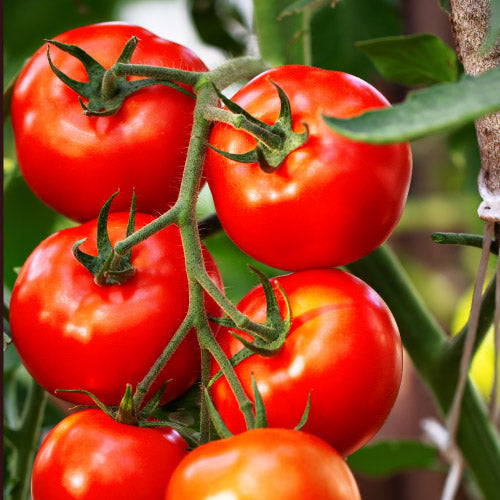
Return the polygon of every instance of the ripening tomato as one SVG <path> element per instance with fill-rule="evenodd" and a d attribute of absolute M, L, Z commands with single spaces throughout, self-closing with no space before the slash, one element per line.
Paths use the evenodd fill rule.
<path fill-rule="evenodd" d="M 235 94 L 233 100 L 252 115 L 268 124 L 276 122 L 280 108 L 278 93 L 270 79 L 282 88 L 290 99 L 294 131 L 301 133 L 308 124 L 309 138 L 303 145 L 291 153 L 273 174 L 264 172 L 257 163 L 239 163 L 208 150 L 205 171 L 221 224 L 229 236 L 244 252 L 261 262 L 279 269 L 290 270 L 344 265 L 365 256 L 388 238 L 399 220 L 406 200 L 411 174 L 411 153 L 409 144 L 372 145 L 347 139 L 332 131 L 323 120 L 323 115 L 347 119 L 371 109 L 388 106 L 388 101 L 373 87 L 357 77 L 344 73 L 297 65 L 291 65 L 271 69 L 256 77 Z M 212 129 L 210 143 L 218 149 L 236 154 L 247 152 L 255 147 L 256 141 L 246 132 L 218 122 Z"/>
<path fill-rule="evenodd" d="M 253 430 L 225 439 L 204 444 L 188 454 L 180 463 L 174 472 L 168 485 L 165 500 L 187 499 L 192 500 L 343 500 L 361 500 L 357 485 L 349 468 L 340 455 L 331 447 L 319 438 L 302 432 L 292 430 L 267 428 Z"/>
<path fill-rule="evenodd" d="M 195 99 L 165 85 L 158 85 L 142 89 L 126 99 L 121 109 L 112 116 L 90 117 L 84 115 L 77 93 L 64 84 L 51 70 L 47 57 L 47 46 L 42 46 L 31 58 L 22 71 L 13 91 L 11 111 L 18 163 L 26 182 L 38 197 L 52 208 L 74 220 L 87 221 L 98 216 L 100 208 L 111 195 L 119 189 L 121 193 L 114 202 L 112 211 L 126 211 L 134 188 L 137 196 L 137 211 L 151 213 L 164 212 L 176 201 L 182 176 L 192 123 Z M 139 43 L 132 56 L 131 63 L 161 66 L 196 71 L 207 71 L 203 62 L 187 48 L 159 37 L 140 27 L 123 23 L 103 23 L 73 29 L 54 38 L 59 41 L 79 46 L 107 69 L 116 62 L 127 41 L 134 36 L 139 37 Z M 81 61 L 51 45 L 50 54 L 54 65 L 70 77 L 79 81 L 88 81 Z"/>
<path fill-rule="evenodd" d="M 269 427 L 293 428 L 298 424 L 311 393 L 311 403 L 309 417 L 304 430 L 325 440 L 345 457 L 363 445 L 377 432 L 388 416 L 398 394 L 402 372 L 402 347 L 397 326 L 389 309 L 377 293 L 361 280 L 337 268 L 302 271 L 271 279 L 274 287 L 279 283 L 290 300 L 292 319 L 291 330 L 281 351 L 272 357 L 264 357 L 254 354 L 241 362 L 234 368 L 248 396 L 253 400 L 252 373 L 265 405 Z M 242 432 L 245 428 L 244 420 L 225 378 L 221 377 L 213 385 L 212 396 L 217 409 L 232 432 Z M 264 322 L 266 317 L 266 303 L 262 287 L 258 286 L 249 292 L 238 305 L 239 309 L 255 321 Z M 243 348 L 241 342 L 232 335 L 230 329 L 224 328 L 218 334 L 219 343 L 228 356 L 232 356 Z M 284 301 L 282 295 L 276 291 L 281 311 L 284 316 Z M 219 369 L 215 362 L 212 368 L 213 374 Z M 248 334 L 237 332 L 248 340 Z"/>
<path fill-rule="evenodd" d="M 178 226 L 169 226 L 133 248 L 131 262 L 136 269 L 135 275 L 122 285 L 99 286 L 95 284 L 92 274 L 75 259 L 72 253 L 72 246 L 77 240 L 88 238 L 79 248 L 84 252 L 96 255 L 96 220 L 77 227 L 66 229 L 54 234 L 45 240 L 33 251 L 22 268 L 13 289 L 10 312 L 12 336 L 22 361 L 35 380 L 52 394 L 57 389 L 84 389 L 93 393 L 107 405 L 118 405 L 128 382 L 134 386 L 143 379 L 186 316 L 189 301 L 187 277 L 180 234 Z M 154 383 L 152 390 L 156 390 L 169 379 L 164 400 L 173 399 L 192 385 L 199 375 L 200 355 L 196 334 L 192 330 L 180 345 Z M 125 237 L 128 213 L 110 213 L 108 227 L 112 245 Z M 208 272 L 217 283 L 222 286 L 218 269 L 208 252 L 203 249 Z M 58 396 L 76 403 L 89 403 L 90 399 L 82 394 L 59 392 Z M 136 214 L 136 230 L 152 221 L 155 217 L 145 214 Z M 221 309 L 212 301 L 207 299 L 207 310 L 218 315 Z"/>
<path fill-rule="evenodd" d="M 32 500 L 112 500 L 116 499 L 153 500 L 163 500 L 165 488 L 174 469 L 187 453 L 187 444 L 177 431 L 167 427 L 146 428 L 118 423 L 102 411 L 92 409 L 78 412 L 65 418 L 49 434 L 42 444 L 35 460 L 32 475 Z"/>

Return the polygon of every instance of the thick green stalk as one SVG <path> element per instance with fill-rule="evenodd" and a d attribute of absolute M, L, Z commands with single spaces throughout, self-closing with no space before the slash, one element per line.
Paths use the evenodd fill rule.
<path fill-rule="evenodd" d="M 393 255 L 385 247 L 381 247 L 365 258 L 348 266 L 350 270 L 368 283 L 382 296 L 394 315 L 399 327 L 403 343 L 417 370 L 432 392 L 444 416 L 447 412 L 453 398 L 457 378 L 456 359 L 451 367 L 447 357 L 442 355 L 448 350 L 447 337 L 426 309 L 415 290 L 411 286 L 407 278 Z M 469 382 L 465 392 L 462 405 L 462 412 L 458 428 L 457 443 L 480 490 L 486 500 L 497 500 L 500 482 L 500 437 L 489 420 L 484 404 L 479 398 Z"/>
<path fill-rule="evenodd" d="M 19 426 L 6 432 L 6 440 L 11 441 L 14 448 L 15 457 L 14 476 L 20 480 L 7 497 L 8 500 L 25 500 L 29 499 L 31 470 L 39 437 L 47 399 L 47 394 L 45 390 L 38 385 L 35 381 L 31 379 L 27 398 L 25 402 Z"/>
<path fill-rule="evenodd" d="M 210 129 L 210 122 L 204 118 L 204 110 L 217 103 L 217 96 L 210 79 L 204 75 L 197 83 L 194 89 L 197 94 L 197 101 L 195 106 L 192 133 L 186 160 L 186 166 L 180 188 L 178 200 L 172 209 L 154 222 L 117 244 L 120 253 L 126 253 L 132 246 L 160 229 L 165 220 L 161 220 L 163 216 L 171 223 L 176 223 L 180 230 L 185 259 L 189 290 L 189 310 L 183 323 L 145 378 L 138 386 L 134 398 L 135 407 L 139 408 L 152 383 L 191 327 L 196 329 L 201 348 L 210 352 L 216 359 L 223 370 L 226 377 L 244 414 L 247 425 L 253 427 L 253 405 L 245 393 L 231 363 L 218 345 L 209 326 L 204 304 L 204 290 L 197 278 L 201 275 L 207 276 L 196 219 L 196 203 L 202 174 L 206 144 Z M 206 418 L 204 418 L 202 431 L 203 439 L 207 438 Z M 204 377 L 208 378 L 206 372 L 206 355 L 204 361 Z"/>

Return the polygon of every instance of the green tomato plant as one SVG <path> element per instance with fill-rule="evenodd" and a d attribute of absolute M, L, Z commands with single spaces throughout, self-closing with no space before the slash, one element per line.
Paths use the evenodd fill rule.
<path fill-rule="evenodd" d="M 264 238 L 250 232 L 254 213 L 266 220 L 253 201 L 277 188 L 272 179 L 298 168 L 298 180 L 306 182 L 300 164 L 307 165 L 313 139 L 333 136 L 346 150 L 362 143 L 364 157 L 377 158 L 381 151 L 398 158 L 392 168 L 401 166 L 399 207 L 407 195 L 410 164 L 406 142 L 476 121 L 482 164 L 479 178 L 480 218 L 485 221 L 485 236 L 442 233 L 433 236 L 436 242 L 484 248 L 468 325 L 451 340 L 417 294 L 394 253 L 386 245 L 370 247 L 340 261 L 364 285 L 355 294 L 375 301 L 383 321 L 363 328 L 398 328 L 402 342 L 418 372 L 437 402 L 445 424 L 432 423 L 433 447 L 416 443 L 399 443 L 395 464 L 387 464 L 386 471 L 415 467 L 422 458 L 428 468 L 435 464 L 435 450 L 441 452 L 450 468 L 442 499 L 454 499 L 464 469 L 468 471 L 481 497 L 493 500 L 500 489 L 500 443 L 495 386 L 489 412 L 466 376 L 471 358 L 493 321 L 499 338 L 500 293 L 494 277 L 482 296 L 488 253 L 498 254 L 498 194 L 500 190 L 500 109 L 499 2 L 452 0 L 450 13 L 458 51 L 466 74 L 458 77 L 455 53 L 434 36 L 376 38 L 358 44 L 384 76 L 405 85 L 425 87 L 410 93 L 404 101 L 392 107 L 381 101 L 353 111 L 298 110 L 312 91 L 301 95 L 306 79 L 290 92 L 273 67 L 297 68 L 297 64 L 320 67 L 329 65 L 319 57 L 314 44 L 329 31 L 323 25 L 340 6 L 321 1 L 255 0 L 252 7 L 260 57 L 233 57 L 209 72 L 199 63 L 167 66 L 133 59 L 142 50 L 140 37 L 125 37 L 116 58 L 106 66 L 95 61 L 90 43 L 86 50 L 68 40 L 51 39 L 42 51 L 55 96 L 70 95 L 90 129 L 109 126 L 129 117 L 129 106 L 138 96 L 175 95 L 193 107 L 189 114 L 184 103 L 172 129 L 187 129 L 188 147 L 173 141 L 168 146 L 185 152 L 182 168 L 175 179 L 179 194 L 165 206 L 148 208 L 155 214 L 135 228 L 135 200 L 116 237 L 112 193 L 98 204 L 103 207 L 95 224 L 95 249 L 82 240 L 74 241 L 68 276 L 87 276 L 85 301 L 94 300 L 95 290 L 109 289 L 109 303 L 124 300 L 125 291 L 141 272 L 143 248 L 177 225 L 179 237 L 172 250 L 182 247 L 186 284 L 178 293 L 186 295 L 185 311 L 170 337 L 154 354 L 154 361 L 127 390 L 124 396 L 104 402 L 87 387 L 73 387 L 55 394 L 71 401 L 96 404 L 108 416 L 125 425 L 176 428 L 194 448 L 220 438 L 231 439 L 224 411 L 210 395 L 221 376 L 225 377 L 247 431 L 267 426 L 266 408 L 274 406 L 272 398 L 266 401 L 266 385 L 252 374 L 245 381 L 239 369 L 252 356 L 275 361 L 304 323 L 311 330 L 323 331 L 302 304 L 307 293 L 287 292 L 278 279 L 269 281 L 262 272 L 254 270 L 261 287 L 259 311 L 248 305 L 236 306 L 223 289 L 205 255 L 201 240 L 222 231 L 216 213 L 199 222 L 196 207 L 207 164 L 209 185 L 221 164 L 224 173 L 241 171 L 248 182 L 258 174 L 272 180 L 264 189 L 259 180 L 248 197 L 249 207 L 245 213 L 243 198 L 232 200 L 224 218 L 234 215 L 244 237 L 251 233 L 250 246 L 264 246 L 273 265 L 300 243 L 300 227 L 284 226 L 285 238 L 297 231 L 298 241 L 273 251 L 274 228 Z M 6 409 L 4 431 L 9 450 L 7 496 L 19 500 L 28 498 L 30 473 L 46 406 L 46 392 L 30 378 L 22 407 L 19 411 L 16 369 L 6 371 Z M 199 348 L 199 402 L 164 399 L 161 375 L 175 354 L 195 334 Z M 4 94 L 7 111 L 10 103 L 18 150 L 32 148 L 31 157 L 65 142 L 61 137 L 27 141 L 22 121 L 27 112 L 21 93 L 37 84 L 28 65 Z M 34 312 L 33 303 L 25 300 L 24 281 L 37 280 L 41 270 L 37 247 L 28 261 L 32 274 L 22 268 L 12 295 L 12 332 L 7 321 L 4 336 L 4 351 L 13 337 L 23 360 L 21 317 Z M 227 87 L 258 77 L 265 82 L 274 104 L 264 103 L 262 112 L 248 111 L 246 97 L 226 98 Z M 392 406 L 401 377 L 400 340 L 386 366 L 394 366 L 387 398 Z M 339 295 L 352 296 L 345 290 L 333 292 L 324 285 L 321 316 L 344 307 Z M 359 449 L 348 461 L 354 469 L 363 459 L 374 464 L 384 452 L 374 446 Z M 317 418 L 313 386 L 301 417 L 290 427 L 307 428 L 308 417 Z M 295 207 L 284 196 L 282 218 L 291 207 L 300 212 L 307 206 L 313 220 L 334 215 L 314 212 L 314 193 L 306 198 L 308 205 Z M 85 332 L 69 320 L 63 336 L 89 339 L 95 325 L 87 323 Z M 217 337 L 218 326 L 239 340 L 237 351 L 224 349 Z M 349 210 L 349 219 L 371 190 L 355 191 L 363 179 L 361 173 L 348 196 L 361 198 Z M 50 317 L 50 304 L 46 304 L 28 329 L 46 332 L 42 318 Z M 285 264 L 282 269 L 317 267 L 313 246 L 311 263 Z M 346 333 L 354 319 L 343 319 L 343 312 L 334 313 Z M 219 200 L 237 184 L 217 184 Z M 225 141 L 213 143 L 216 136 L 233 136 L 238 148 Z M 144 142 L 140 157 L 146 158 L 152 142 Z M 6 286 L 4 308 L 10 307 L 10 286 Z M 69 76 L 75 63 L 80 66 L 80 77 Z M 333 147 L 331 140 L 319 149 L 318 156 Z M 154 111 L 147 120 L 155 123 L 154 136 L 159 133 Z M 73 217 L 80 220 L 97 218 L 98 213 Z M 322 259 L 320 266 L 329 267 L 340 263 Z M 89 381 L 100 371 L 89 365 Z M 93 140 L 98 157 L 105 147 Z M 402 457 L 414 446 L 414 460 Z M 367 185 L 377 192 L 376 175 Z M 289 188 L 298 182 L 291 176 L 285 179 Z M 364 396 L 360 393 L 353 399 L 355 408 Z M 420 71 L 415 63 L 425 60 L 427 66 Z M 155 151 L 154 164 L 166 153 Z M 340 159 L 332 153 L 326 159 L 331 163 Z M 328 232 L 318 224 L 314 234 Z M 328 83 L 322 83 L 321 93 L 328 93 Z M 94 155 L 91 141 L 85 155 Z M 115 28 L 101 24 L 102 33 Z M 36 193 L 37 175 L 30 185 Z M 201 23 L 197 28 L 210 40 Z M 366 346 L 356 346 L 358 356 Z M 4 175 L 6 187 L 13 181 Z M 146 119 L 139 132 L 149 127 Z M 64 108 L 56 120 L 63 121 Z M 191 404 L 191 411 L 178 412 Z M 57 323 L 57 314 L 48 322 Z M 319 286 L 319 278 L 309 286 Z"/>

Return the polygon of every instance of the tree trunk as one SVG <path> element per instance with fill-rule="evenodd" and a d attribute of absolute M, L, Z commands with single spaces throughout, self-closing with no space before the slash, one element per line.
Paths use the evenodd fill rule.
<path fill-rule="evenodd" d="M 490 13 L 490 0 L 451 0 L 451 13 L 450 18 L 459 56 L 464 66 L 465 72 L 475 76 L 500 65 L 500 40 L 496 41 L 495 45 L 486 53 L 483 48 L 483 43 L 488 33 Z M 500 111 L 476 121 L 476 128 L 481 157 L 481 166 L 480 184 L 484 181 L 484 185 L 491 196 L 500 197 Z"/>

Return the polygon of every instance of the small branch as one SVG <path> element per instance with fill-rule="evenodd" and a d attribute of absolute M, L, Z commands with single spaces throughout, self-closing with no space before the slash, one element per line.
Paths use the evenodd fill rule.
<path fill-rule="evenodd" d="M 208 383 L 210 379 L 210 353 L 205 349 L 201 349 L 201 397 L 200 420 L 200 440 L 199 438 L 200 445 L 210 441 L 210 419 L 205 397 L 203 397 L 204 391 L 207 390 Z"/>
<path fill-rule="evenodd" d="M 47 399 L 47 392 L 42 388 L 31 378 L 28 395 L 23 408 L 23 413 L 20 426 L 16 434 L 18 440 L 15 447 L 16 458 L 15 473 L 20 482 L 16 484 L 14 491 L 11 494 L 11 500 L 27 500 L 30 488 L 30 472 L 33 462 L 38 441 Z"/>
<path fill-rule="evenodd" d="M 461 233 L 448 233 L 440 232 L 438 233 L 434 233 L 430 236 L 434 242 L 441 244 L 448 244 L 468 246 L 479 248 L 483 248 L 483 236 L 473 234 Z M 499 245 L 498 238 L 492 241 L 489 251 L 497 256 L 499 252 Z"/>
<path fill-rule="evenodd" d="M 441 500 L 453 500 L 457 493 L 460 485 L 463 472 L 464 468 L 464 463 L 462 458 L 459 456 L 451 463 L 451 467 L 446 480 L 444 488 L 442 494 Z"/>
<path fill-rule="evenodd" d="M 494 228 L 494 224 L 486 221 L 485 226 L 485 232 L 483 244 L 483 249 L 477 277 L 474 289 L 468 328 L 467 335 L 461 359 L 459 379 L 452 405 L 447 418 L 447 425 L 450 440 L 454 442 L 459 421 L 461 404 L 469 369 L 474 347 L 480 311 L 482 292 L 484 284 L 488 261 L 489 251 L 491 244 Z"/>
<path fill-rule="evenodd" d="M 114 251 L 117 258 L 121 258 L 127 254 L 132 248 L 157 232 L 174 223 L 178 222 L 180 211 L 180 206 L 177 204 L 162 215 L 124 239 L 115 244 Z"/>
<path fill-rule="evenodd" d="M 205 109 L 204 118 L 210 121 L 226 123 L 230 125 L 234 128 L 243 130 L 251 135 L 266 145 L 269 149 L 278 149 L 282 147 L 283 139 L 281 136 L 249 120 L 242 114 L 237 114 L 222 108 L 212 107 Z"/>
<path fill-rule="evenodd" d="M 209 78 L 217 88 L 221 90 L 238 81 L 251 79 L 270 68 L 259 58 L 245 56 L 226 61 L 209 73 Z"/>
<path fill-rule="evenodd" d="M 499 390 L 499 372 L 500 350 L 500 279 L 497 278 L 495 292 L 495 303 L 494 326 L 494 356 L 493 360 L 494 366 L 494 375 L 491 394 L 490 411 L 490 416 L 494 425 L 498 424 L 500 415 L 500 403 L 498 394 Z M 497 241 L 500 235 L 500 229 L 497 223 L 495 232 Z M 500 259 L 497 259 L 497 277 L 500 276 Z"/>
<path fill-rule="evenodd" d="M 234 322 L 239 329 L 251 331 L 264 340 L 271 341 L 276 338 L 276 332 L 271 328 L 263 324 L 252 321 L 244 314 L 239 311 L 236 307 L 216 285 L 206 273 L 197 273 L 197 280 L 203 288 L 215 301 Z"/>
<path fill-rule="evenodd" d="M 198 330 L 198 337 L 201 346 L 209 351 L 223 372 L 226 379 L 238 403 L 246 423 L 247 429 L 253 429 L 255 425 L 255 417 L 253 413 L 253 404 L 246 394 L 239 379 L 236 374 L 234 368 L 226 355 L 215 339 L 208 325 L 206 329 Z"/>
<path fill-rule="evenodd" d="M 189 85 L 194 86 L 197 82 L 205 73 L 202 72 L 186 71 L 178 69 L 155 66 L 132 64 L 118 63 L 113 66 L 113 72 L 116 77 L 131 76 L 147 77 L 165 80 L 166 81 L 182 83 Z"/>
<path fill-rule="evenodd" d="M 161 354 L 142 381 L 137 386 L 134 395 L 133 402 L 135 408 L 140 409 L 145 397 L 154 381 L 175 351 L 179 345 L 184 339 L 193 326 L 193 322 L 190 314 L 188 314 Z"/>

